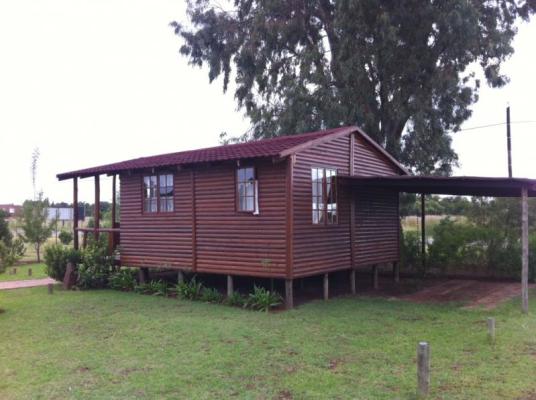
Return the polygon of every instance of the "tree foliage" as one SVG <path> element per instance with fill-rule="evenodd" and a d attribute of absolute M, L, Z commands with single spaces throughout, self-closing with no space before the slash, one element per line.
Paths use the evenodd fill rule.
<path fill-rule="evenodd" d="M 536 8 L 534 0 L 399 0 L 321 0 L 317 1 L 259 0 L 237 0 L 228 3 L 229 10 L 210 0 L 193 0 L 188 3 L 189 27 L 173 22 L 174 32 L 184 40 L 181 51 L 193 66 L 208 65 L 210 82 L 219 77 L 223 77 L 223 89 L 227 90 L 231 77 L 235 77 L 237 102 L 254 124 L 254 137 L 267 137 L 328 127 L 358 124 L 389 151 L 414 170 L 423 173 L 449 173 L 458 158 L 451 147 L 451 139 L 447 131 L 456 131 L 471 114 L 470 106 L 478 99 L 479 81 L 468 67 L 475 63 L 480 66 L 489 85 L 499 88 L 509 80 L 501 71 L 501 63 L 514 52 L 511 44 L 516 32 L 516 22 L 520 19 L 527 20 Z"/>
<path fill-rule="evenodd" d="M 7 215 L 4 211 L 0 210 L 0 273 L 5 272 L 6 268 L 13 265 L 16 262 L 24 255 L 25 248 L 23 242 L 19 239 L 14 239 L 9 227 L 7 219 Z"/>
<path fill-rule="evenodd" d="M 40 253 L 41 247 L 51 235 L 53 228 L 54 222 L 48 223 L 46 210 L 49 205 L 48 199 L 43 199 L 43 195 L 39 194 L 36 200 L 27 200 L 23 203 L 22 212 L 20 219 L 20 225 L 23 232 L 22 236 L 25 241 L 34 245 L 37 256 L 37 261 L 41 262 Z"/>

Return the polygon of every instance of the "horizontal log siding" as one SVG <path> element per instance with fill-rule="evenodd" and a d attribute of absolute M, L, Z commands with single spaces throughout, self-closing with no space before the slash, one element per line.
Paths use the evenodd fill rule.
<path fill-rule="evenodd" d="M 364 266 L 379 263 L 395 261 L 399 259 L 399 218 L 398 193 L 394 192 L 379 190 L 370 190 L 362 191 L 356 190 L 354 194 L 356 203 L 356 238 L 355 242 L 356 266 Z"/>
<path fill-rule="evenodd" d="M 399 175 L 400 171 L 383 155 L 375 149 L 359 135 L 356 135 L 354 153 L 355 161 L 355 175 L 360 176 L 382 176 Z"/>
<path fill-rule="evenodd" d="M 235 180 L 236 166 L 227 164 L 209 168 L 196 170 L 195 177 L 196 212 L 197 222 L 197 271 L 209 273 L 225 273 L 251 276 L 284 277 L 286 262 L 285 209 L 285 163 L 274 164 L 270 161 L 255 162 L 259 188 L 259 201 L 260 215 L 237 212 L 235 207 Z"/>
<path fill-rule="evenodd" d="M 191 268 L 192 257 L 191 222 L 191 187 L 190 174 L 187 170 L 174 173 L 174 212 L 157 214 L 153 213 L 142 213 L 142 175 L 138 174 L 130 175 L 126 174 L 120 175 L 120 203 L 121 207 L 120 218 L 121 262 L 125 266 L 172 267 Z"/>
<path fill-rule="evenodd" d="M 339 186 L 338 201 L 339 212 L 337 225 L 312 225 L 312 194 L 311 167 L 336 167 L 338 175 L 349 175 L 350 139 L 348 135 L 297 153 L 294 168 L 294 216 L 293 253 L 294 257 L 293 272 L 294 277 L 311 275 L 349 268 L 351 263 L 350 244 L 350 206 L 350 199 L 348 191 Z"/>

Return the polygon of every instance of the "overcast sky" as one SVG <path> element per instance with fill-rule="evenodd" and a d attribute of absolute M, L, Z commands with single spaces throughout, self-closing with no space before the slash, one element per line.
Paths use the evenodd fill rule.
<path fill-rule="evenodd" d="M 248 122 L 237 109 L 232 92 L 222 93 L 221 81 L 209 85 L 206 71 L 188 66 L 186 59 L 179 55 L 180 42 L 168 25 L 172 20 L 185 21 L 185 1 L 156 0 L 2 0 L 0 4 L 0 172 L 1 181 L 0 203 L 21 202 L 32 195 L 30 164 L 33 149 L 39 147 L 41 155 L 38 168 L 38 186 L 53 201 L 72 201 L 72 182 L 58 182 L 55 177 L 57 173 L 136 157 L 217 145 L 220 132 L 225 131 L 232 135 L 241 135 L 248 127 Z M 507 101 L 512 106 L 512 121 L 536 121 L 533 96 L 536 91 L 534 75 L 534 41 L 536 37 L 536 22 L 521 25 L 515 44 L 516 53 L 504 66 L 504 70 L 511 78 L 511 84 L 500 90 L 483 87 L 473 115 L 463 128 L 504 122 Z M 505 176 L 507 172 L 505 145 L 505 126 L 459 132 L 454 135 L 454 146 L 459 155 L 461 165 L 455 175 Z M 534 159 L 536 123 L 513 124 L 513 168 L 515 176 L 536 178 Z M 92 201 L 93 187 L 91 179 L 83 179 L 80 186 L 80 200 Z M 102 200 L 109 200 L 111 191 L 109 180 L 103 180 Z"/>

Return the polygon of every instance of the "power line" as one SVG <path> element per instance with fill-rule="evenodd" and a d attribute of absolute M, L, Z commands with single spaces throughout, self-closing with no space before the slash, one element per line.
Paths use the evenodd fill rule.
<path fill-rule="evenodd" d="M 484 125 L 466 128 L 458 130 L 459 133 L 459 131 L 463 131 L 474 130 L 479 129 L 492 127 L 506 125 L 506 122 L 502 122 L 500 123 L 499 123 Z M 536 123 L 536 120 L 527 120 L 525 121 L 513 121 L 509 123 L 511 124 L 527 124 Z"/>

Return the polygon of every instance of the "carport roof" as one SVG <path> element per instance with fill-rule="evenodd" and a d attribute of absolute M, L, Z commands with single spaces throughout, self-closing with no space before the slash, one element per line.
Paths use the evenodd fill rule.
<path fill-rule="evenodd" d="M 357 176 L 345 176 L 339 178 L 340 184 L 355 187 L 378 188 L 394 190 L 401 192 L 431 194 L 456 195 L 482 196 L 497 197 L 520 197 L 522 188 L 527 187 L 529 197 L 536 197 L 536 180 L 532 179 L 522 178 L 482 177 L 460 176 L 452 177 L 430 176 L 373 176 L 369 177 Z"/>

